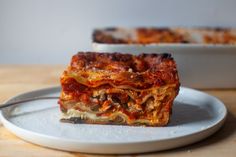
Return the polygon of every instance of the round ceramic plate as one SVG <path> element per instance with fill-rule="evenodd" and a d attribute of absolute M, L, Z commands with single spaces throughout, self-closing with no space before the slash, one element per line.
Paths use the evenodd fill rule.
<path fill-rule="evenodd" d="M 114 154 L 118 154 L 137 153 L 170 149 L 190 144 L 206 138 L 218 130 L 223 125 L 227 112 L 227 111 L 223 103 L 214 97 L 199 91 L 187 88 L 181 87 L 180 92 L 174 103 L 171 121 L 166 127 L 147 127 L 127 126 L 105 125 L 78 124 L 62 123 L 59 121 L 60 117 L 60 111 L 56 100 L 39 100 L 25 103 L 3 109 L 0 115 L 2 122 L 7 129 L 21 138 L 27 141 L 40 145 L 52 148 L 71 151 L 91 153 Z M 58 87 L 54 87 L 25 93 L 14 97 L 6 102 L 11 102 L 22 99 L 43 96 L 59 96 L 60 88 Z"/>

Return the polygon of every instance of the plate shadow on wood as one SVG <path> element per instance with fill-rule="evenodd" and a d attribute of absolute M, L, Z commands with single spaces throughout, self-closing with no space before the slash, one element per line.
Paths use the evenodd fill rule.
<path fill-rule="evenodd" d="M 170 123 L 169 122 L 168 126 L 173 126 L 182 125 L 182 124 L 198 122 L 208 120 L 212 118 L 210 111 L 207 111 L 206 108 L 202 108 L 198 106 L 194 105 L 177 102 L 175 102 L 173 106 L 173 108 Z"/>
<path fill-rule="evenodd" d="M 206 150 L 208 146 L 209 147 L 211 147 L 211 145 L 220 142 L 222 142 L 227 139 L 230 138 L 235 134 L 236 130 L 236 117 L 230 112 L 228 112 L 225 123 L 221 129 L 220 129 L 214 134 L 203 140 L 193 144 L 179 148 L 175 148 L 175 149 L 161 151 L 145 153 L 142 153 L 142 156 L 157 155 L 165 155 L 178 153 L 185 152 L 190 154 L 190 156 L 192 152 L 197 151 L 203 148 L 204 146 Z"/>

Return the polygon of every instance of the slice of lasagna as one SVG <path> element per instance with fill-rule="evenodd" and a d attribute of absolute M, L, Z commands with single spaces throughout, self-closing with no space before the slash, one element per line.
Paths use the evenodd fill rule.
<path fill-rule="evenodd" d="M 107 124 L 134 125 L 159 126 L 167 125 L 170 117 L 173 102 L 178 93 L 180 85 L 175 62 L 174 61 L 170 54 L 141 54 L 136 56 L 131 54 L 111 53 L 80 52 L 72 57 L 71 63 L 61 76 L 61 83 L 62 89 L 59 102 L 62 113 L 62 121 L 76 123 Z"/>

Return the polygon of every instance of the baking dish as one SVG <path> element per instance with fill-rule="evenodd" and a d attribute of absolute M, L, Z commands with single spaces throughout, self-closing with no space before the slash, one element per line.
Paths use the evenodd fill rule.
<path fill-rule="evenodd" d="M 203 28 L 172 28 L 168 29 L 183 36 L 184 37 L 176 40 L 168 40 L 169 37 L 167 33 L 167 41 L 159 41 L 155 43 L 149 41 L 149 43 L 138 43 L 135 39 L 137 35 L 135 35 L 136 28 L 105 28 L 95 30 L 93 34 L 93 50 L 100 52 L 121 52 L 134 53 L 136 54 L 145 52 L 146 53 L 171 53 L 177 63 L 181 85 L 196 88 L 236 88 L 236 68 L 236 51 L 236 33 L 235 29 Z M 101 33 L 108 32 L 109 38 L 103 41 L 99 41 L 96 37 L 97 32 Z M 141 28 L 145 30 L 149 28 Z M 207 34 L 209 38 L 205 38 Z M 225 38 L 225 32 L 227 33 Z"/>

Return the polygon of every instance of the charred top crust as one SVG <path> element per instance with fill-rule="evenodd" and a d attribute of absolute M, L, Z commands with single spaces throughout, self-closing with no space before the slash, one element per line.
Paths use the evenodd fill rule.
<path fill-rule="evenodd" d="M 67 84 L 70 86 L 73 84 L 80 83 L 86 86 L 92 87 L 94 88 L 103 85 L 122 86 L 123 85 L 128 86 L 139 89 L 147 89 L 158 86 L 158 87 L 166 85 L 171 84 L 178 88 L 180 84 L 179 81 L 178 74 L 175 62 L 171 55 L 166 53 L 162 54 L 145 54 L 145 53 L 137 55 L 119 53 L 117 52 L 113 53 L 83 52 L 79 52 L 73 56 L 70 64 L 64 72 L 61 77 L 61 84 Z M 84 86 L 80 85 L 77 89 L 79 91 L 84 89 Z"/>
<path fill-rule="evenodd" d="M 84 77 L 89 77 L 93 75 L 89 71 L 97 73 L 103 73 L 101 80 L 106 82 L 106 81 L 110 82 L 111 81 L 116 85 L 129 84 L 136 87 L 136 88 L 143 89 L 149 88 L 153 86 L 160 86 L 168 84 L 179 84 L 179 80 L 176 66 L 175 62 L 171 56 L 171 55 L 166 53 L 162 54 L 145 54 L 145 53 L 137 55 L 118 53 L 117 52 L 113 53 L 107 53 L 85 52 L 80 52 L 72 57 L 71 63 L 66 73 L 71 73 L 69 72 L 78 73 L 86 73 Z M 112 79 L 115 75 L 116 79 Z M 94 83 L 91 79 L 90 83 Z M 112 75 L 113 77 L 109 77 Z"/>
<path fill-rule="evenodd" d="M 152 54 L 147 54 L 143 53 L 138 55 L 127 54 L 115 52 L 113 53 L 107 53 L 87 52 L 78 52 L 77 54 L 72 57 L 71 67 L 73 67 L 79 69 L 94 69 L 94 68 L 102 70 L 121 71 L 126 71 L 132 68 L 132 72 L 141 72 L 159 67 L 166 62 L 170 62 L 173 63 L 169 65 L 169 67 L 176 68 L 175 62 L 174 61 L 170 54 L 166 53 L 158 54 L 150 53 Z"/>
<path fill-rule="evenodd" d="M 125 53 L 115 52 L 111 53 L 105 52 L 93 52 L 87 51 L 89 52 L 82 52 L 82 51 L 75 54 L 78 56 L 83 56 L 88 59 L 90 60 L 92 59 L 96 59 L 96 56 L 104 57 L 106 58 L 110 58 L 115 61 L 126 61 L 132 59 L 132 57 L 141 57 L 141 58 L 149 56 L 152 57 L 158 57 L 164 59 L 164 58 L 169 59 L 173 59 L 171 55 L 172 54 L 166 53 L 142 53 L 138 55 L 134 55 L 130 53 Z"/>

